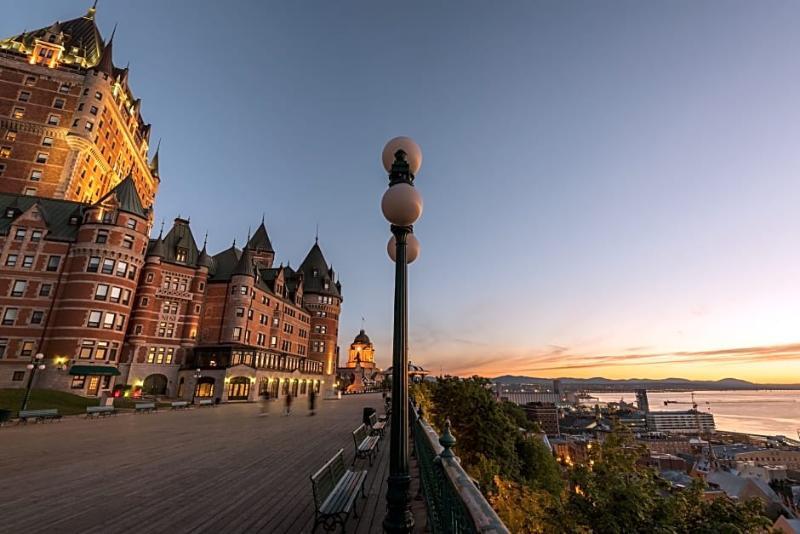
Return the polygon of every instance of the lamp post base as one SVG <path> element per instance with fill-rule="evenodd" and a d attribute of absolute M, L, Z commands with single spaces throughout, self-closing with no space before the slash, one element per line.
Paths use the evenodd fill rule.
<path fill-rule="evenodd" d="M 409 493 L 410 483 L 410 476 L 406 475 L 390 475 L 387 480 L 387 513 L 384 519 L 383 524 L 384 532 L 394 534 L 407 534 L 411 532 L 414 526 L 414 519 L 409 507 L 410 499 Z"/>

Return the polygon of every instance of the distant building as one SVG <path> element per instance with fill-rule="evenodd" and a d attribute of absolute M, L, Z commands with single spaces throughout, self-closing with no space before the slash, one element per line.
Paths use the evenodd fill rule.
<path fill-rule="evenodd" d="M 513 403 L 524 406 L 530 403 L 541 403 L 560 404 L 561 400 L 559 394 L 555 393 L 518 392 L 506 392 L 501 395 L 501 398 Z"/>
<path fill-rule="evenodd" d="M 734 445 L 714 445 L 714 451 L 721 464 L 729 468 L 735 468 L 737 462 L 745 462 L 750 461 L 757 465 L 769 465 L 773 466 L 778 465 L 785 466 L 789 469 L 800 470 L 800 449 L 790 448 L 771 448 L 749 445 L 738 444 Z"/>
<path fill-rule="evenodd" d="M 650 411 L 648 396 L 646 389 L 637 389 L 636 392 L 637 405 L 639 410 L 646 413 Z"/>
<path fill-rule="evenodd" d="M 547 435 L 556 436 L 560 434 L 559 421 L 559 411 L 557 406 L 553 403 L 532 402 L 525 405 L 524 408 L 528 419 L 538 423 L 542 429 Z"/>
<path fill-rule="evenodd" d="M 348 360 L 345 366 L 337 369 L 337 380 L 341 388 L 348 392 L 355 393 L 362 392 L 382 382 L 383 376 L 380 369 L 375 366 L 374 355 L 374 347 L 368 335 L 362 328 L 350 346 L 348 354 Z"/>
<path fill-rule="evenodd" d="M 552 389 L 553 393 L 560 395 L 561 395 L 562 391 L 561 388 L 561 380 L 559 379 L 555 379 L 553 380 Z"/>
<path fill-rule="evenodd" d="M 699 433 L 707 433 L 715 431 L 715 425 L 713 415 L 709 413 L 692 410 L 686 411 L 652 411 L 647 413 L 647 426 L 650 431 L 659 432 L 682 433 L 694 434 Z"/>

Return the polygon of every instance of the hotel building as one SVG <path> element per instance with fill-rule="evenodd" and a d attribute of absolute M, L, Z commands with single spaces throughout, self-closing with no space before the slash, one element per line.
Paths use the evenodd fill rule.
<path fill-rule="evenodd" d="M 141 105 L 128 88 L 128 70 L 113 66 L 113 35 L 106 44 L 96 26 L 93 7 L 84 16 L 0 40 L 0 387 L 24 387 L 29 376 L 26 366 L 35 353 L 44 353 L 46 370 L 37 372 L 35 387 L 58 389 L 84 395 L 147 393 L 185 398 L 204 397 L 219 400 L 254 400 L 260 395 L 300 395 L 334 382 L 342 288 L 316 241 L 298 269 L 273 265 L 275 256 L 264 220 L 242 248 L 233 246 L 215 255 L 198 246 L 187 219 L 176 218 L 168 232 L 149 240 L 153 222 L 153 205 L 159 183 L 158 150 L 148 159 L 150 128 L 140 117 Z"/>

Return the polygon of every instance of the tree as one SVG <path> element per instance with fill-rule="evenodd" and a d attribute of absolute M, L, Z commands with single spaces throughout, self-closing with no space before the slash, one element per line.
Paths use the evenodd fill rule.
<path fill-rule="evenodd" d="M 521 466 L 520 476 L 529 488 L 546 491 L 556 499 L 560 499 L 564 488 L 561 470 L 556 461 L 551 451 L 539 436 L 534 436 L 527 438 L 521 437 L 517 440 L 516 447 Z"/>

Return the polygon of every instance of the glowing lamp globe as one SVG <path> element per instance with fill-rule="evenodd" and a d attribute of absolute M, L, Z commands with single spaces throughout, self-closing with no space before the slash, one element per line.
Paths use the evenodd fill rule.
<path fill-rule="evenodd" d="M 408 233 L 406 240 L 406 259 L 408 264 L 412 263 L 419 256 L 420 248 L 420 243 L 413 233 Z M 395 236 L 392 236 L 387 245 L 387 251 L 389 256 L 392 261 L 396 261 L 396 240 Z"/>
<path fill-rule="evenodd" d="M 406 154 L 411 174 L 416 175 L 421 166 L 422 160 L 422 155 L 420 147 L 413 139 L 403 136 L 393 138 L 387 142 L 382 153 L 382 160 L 385 171 L 390 172 L 395 158 L 395 153 L 402 149 Z"/>
<path fill-rule="evenodd" d="M 423 209 L 423 203 L 421 195 L 414 186 L 406 183 L 398 183 L 388 189 L 383 196 L 381 204 L 382 211 L 386 219 L 391 223 L 397 226 L 408 226 L 417 221 L 421 214 Z"/>

